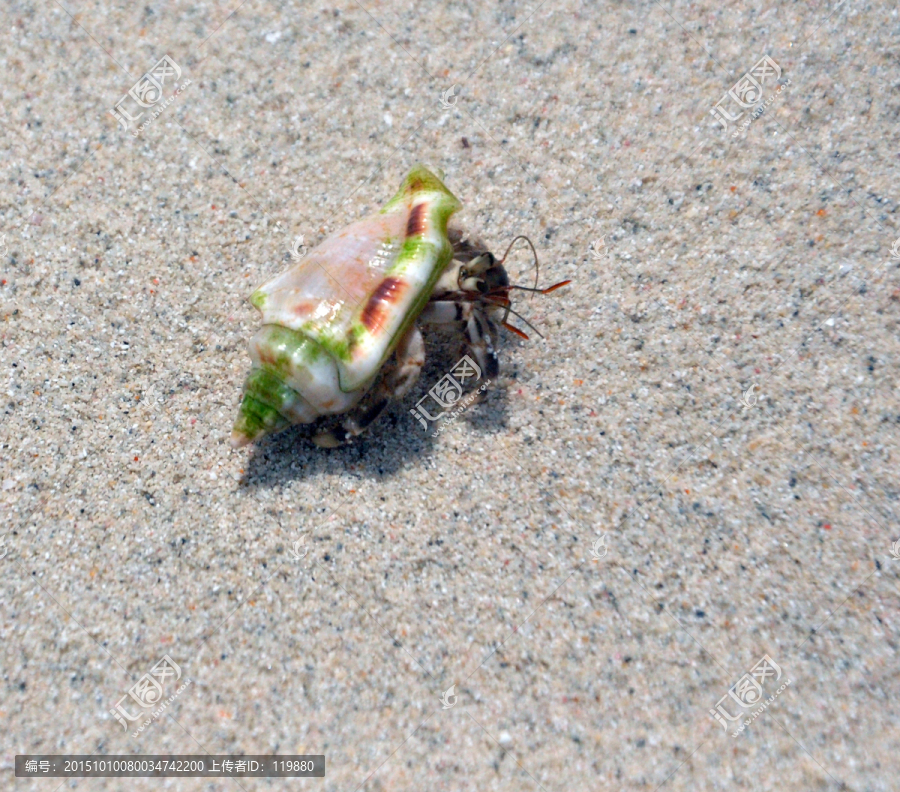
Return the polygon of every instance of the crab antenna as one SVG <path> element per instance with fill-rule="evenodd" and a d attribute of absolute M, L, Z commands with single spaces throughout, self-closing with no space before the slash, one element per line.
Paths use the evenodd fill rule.
<path fill-rule="evenodd" d="M 501 287 L 483 295 L 482 298 L 504 309 L 505 311 L 502 322 L 503 325 L 521 335 L 521 332 L 506 323 L 510 313 L 513 313 L 521 319 L 543 338 L 543 335 L 518 313 L 511 308 L 511 303 L 508 297 L 508 291 L 512 289 L 517 289 L 535 293 L 548 294 L 572 282 L 570 280 L 564 280 L 543 289 L 512 285 Z"/>
<path fill-rule="evenodd" d="M 542 338 L 544 338 L 543 334 L 529 322 L 524 317 L 509 306 L 506 306 L 506 310 L 507 314 L 511 313 L 518 317 L 522 321 L 539 336 Z M 509 327 L 506 322 L 504 316 L 504 320 L 502 323 L 510 329 L 512 329 L 510 325 Z M 521 334 L 521 330 L 517 332 Z"/>
<path fill-rule="evenodd" d="M 514 289 L 522 290 L 535 293 L 548 294 L 572 282 L 569 280 L 565 280 L 544 288 L 532 288 L 513 284 L 502 288 L 507 290 Z"/>
<path fill-rule="evenodd" d="M 515 334 L 521 338 L 525 340 L 530 340 L 529 336 L 525 333 L 516 327 L 504 321 L 502 322 L 502 326 L 509 331 Z"/>
<path fill-rule="evenodd" d="M 513 246 L 518 240 L 523 239 L 528 243 L 533 253 L 535 261 L 535 268 L 536 272 L 535 277 L 535 291 L 537 287 L 539 275 L 539 262 L 535 247 L 529 238 L 523 235 L 519 235 L 512 240 L 502 258 L 500 259 L 499 264 L 503 264 Z"/>

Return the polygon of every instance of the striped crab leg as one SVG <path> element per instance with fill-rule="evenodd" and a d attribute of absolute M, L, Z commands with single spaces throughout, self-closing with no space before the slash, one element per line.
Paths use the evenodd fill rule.
<path fill-rule="evenodd" d="M 496 327 L 491 319 L 476 303 L 466 300 L 442 300 L 429 303 L 420 316 L 420 321 L 429 324 L 460 327 L 468 349 L 472 354 L 482 372 L 482 376 L 494 380 L 499 376 L 499 360 L 493 344 L 493 339 L 496 335 Z"/>

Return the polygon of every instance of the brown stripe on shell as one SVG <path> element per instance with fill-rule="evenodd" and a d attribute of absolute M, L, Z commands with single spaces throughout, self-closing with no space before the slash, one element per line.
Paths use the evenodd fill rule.
<path fill-rule="evenodd" d="M 424 234 L 427 227 L 426 206 L 424 203 L 418 203 L 412 208 L 407 222 L 406 235 L 407 238 Z"/>
<path fill-rule="evenodd" d="M 395 277 L 387 277 L 379 285 L 369 299 L 361 315 L 361 321 L 368 331 L 372 332 L 377 328 L 382 326 L 389 315 L 393 304 L 398 303 L 407 288 L 407 283 Z"/>

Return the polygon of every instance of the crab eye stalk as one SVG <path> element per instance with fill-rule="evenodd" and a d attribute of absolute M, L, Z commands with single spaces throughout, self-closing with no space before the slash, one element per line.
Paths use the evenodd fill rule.
<path fill-rule="evenodd" d="M 497 263 L 485 272 L 485 292 L 493 293 L 498 291 L 502 291 L 508 288 L 510 284 L 508 275 L 501 263 Z"/>
<path fill-rule="evenodd" d="M 478 276 L 484 274 L 495 266 L 496 262 L 495 256 L 490 252 L 485 252 L 470 261 L 467 270 L 468 275 Z"/>

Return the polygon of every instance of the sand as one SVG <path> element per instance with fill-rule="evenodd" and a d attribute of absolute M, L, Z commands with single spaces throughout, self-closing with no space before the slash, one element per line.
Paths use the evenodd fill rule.
<path fill-rule="evenodd" d="M 888 3 L 747 5 L 542 3 L 337 3 L 75 4 L 65 1 L 0 9 L 3 36 L 0 354 L 5 394 L 0 434 L 0 788 L 117 790 L 304 789 L 341 790 L 895 790 L 898 771 L 898 538 L 898 264 L 897 9 Z M 517 233 L 535 240 L 544 284 L 572 278 L 572 286 L 515 306 L 545 337 L 501 339 L 501 376 L 483 400 L 431 438 L 408 412 L 461 356 L 458 337 L 427 330 L 428 361 L 417 389 L 350 448 L 319 451 L 301 427 L 233 452 L 227 443 L 259 318 L 246 297 L 287 265 L 297 236 L 308 246 L 382 204 L 417 161 L 438 169 L 464 206 L 453 222 L 500 253 Z M 325 754 L 325 779 L 14 780 L 15 754 L 252 754 Z M 179 669 L 160 686 L 175 700 L 135 738 L 110 712 L 164 655 Z M 109 112 L 165 54 L 182 73 L 164 75 L 164 109 L 141 131 Z M 724 128 L 710 112 L 719 101 L 762 61 L 765 113 L 741 130 L 751 111 Z M 509 258 L 512 276 L 527 284 L 534 274 L 525 248 Z"/>

